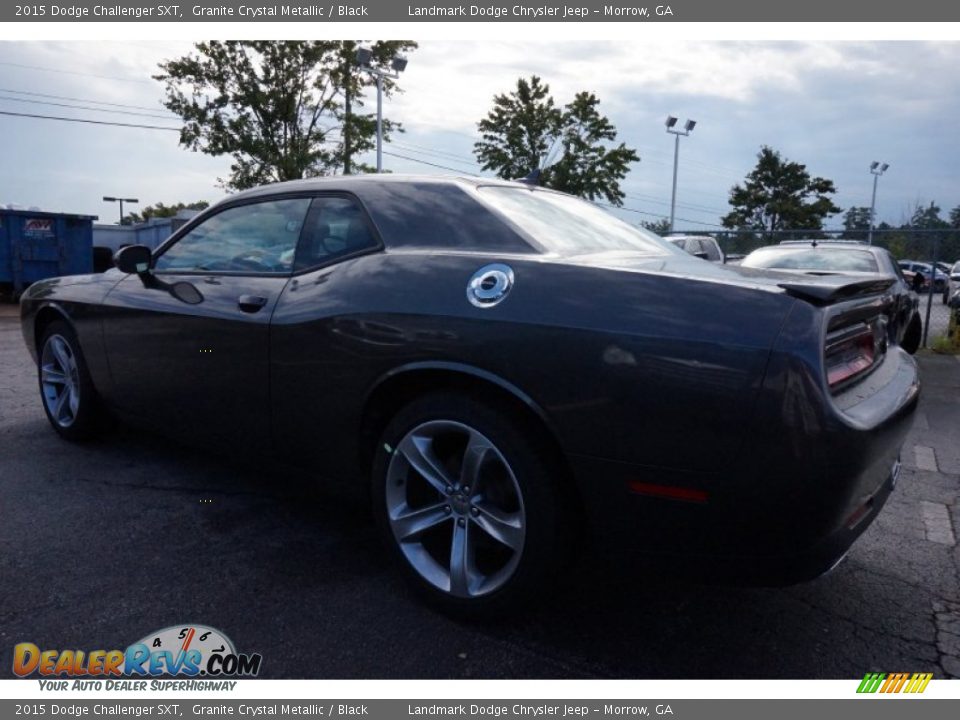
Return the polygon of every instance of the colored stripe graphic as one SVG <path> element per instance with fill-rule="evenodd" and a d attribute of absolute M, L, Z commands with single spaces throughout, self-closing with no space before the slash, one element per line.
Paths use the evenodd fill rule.
<path fill-rule="evenodd" d="M 885 679 L 886 675 L 883 673 L 867 673 L 857 690 L 858 693 L 875 693 L 879 687 L 881 682 Z"/>
<path fill-rule="evenodd" d="M 866 673 L 857 689 L 856 693 L 883 693 L 887 694 L 898 693 L 909 693 L 916 694 L 924 692 L 932 677 L 932 673 Z"/>

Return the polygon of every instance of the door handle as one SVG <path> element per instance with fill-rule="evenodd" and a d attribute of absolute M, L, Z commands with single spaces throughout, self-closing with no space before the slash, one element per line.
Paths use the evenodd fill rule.
<path fill-rule="evenodd" d="M 243 312 L 254 313 L 258 311 L 266 305 L 268 301 L 267 297 L 245 294 L 238 297 L 238 306 Z"/>

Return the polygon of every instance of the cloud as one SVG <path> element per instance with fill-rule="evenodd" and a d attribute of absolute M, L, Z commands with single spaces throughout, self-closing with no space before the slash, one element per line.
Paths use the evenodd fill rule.
<path fill-rule="evenodd" d="M 890 162 L 891 170 L 882 180 L 877 205 L 881 219 L 899 221 L 902 208 L 918 199 L 936 200 L 946 209 L 960 204 L 960 181 L 955 170 L 960 140 L 951 128 L 960 108 L 960 43 L 880 42 L 675 42 L 639 37 L 636 42 L 481 41 L 422 41 L 401 80 L 404 92 L 385 101 L 385 113 L 408 129 L 388 149 L 387 167 L 395 171 L 442 172 L 423 161 L 477 173 L 472 153 L 477 123 L 488 111 L 494 95 L 512 90 L 518 77 L 540 74 L 561 104 L 583 89 L 594 91 L 626 144 L 638 148 L 642 159 L 627 178 L 628 204 L 645 213 L 668 214 L 673 158 L 673 139 L 664 132 L 663 119 L 668 113 L 699 120 L 695 133 L 681 141 L 678 216 L 714 224 L 725 210 L 728 189 L 751 169 L 761 144 L 771 145 L 790 159 L 807 164 L 812 173 L 835 179 L 840 206 L 869 204 L 872 178 L 866 169 L 873 159 Z M 214 199 L 222 194 L 214 184 L 228 172 L 229 160 L 188 152 L 178 147 L 176 134 L 7 118 L 0 118 L 9 147 L 4 161 L 17 171 L 0 175 L 0 199 L 67 210 L 110 213 L 99 201 L 100 194 L 137 193 L 149 202 Z M 189 52 L 191 43 L 170 41 L 155 43 L 98 42 L 0 43 L 0 66 L 0 87 L 141 106 L 164 116 L 161 85 L 151 80 L 159 61 Z M 165 125 L 169 119 L 99 114 L 2 100 L 0 108 Z M 51 68 L 56 72 L 26 69 L 23 65 Z M 374 110 L 373 94 L 366 98 L 366 109 Z"/>

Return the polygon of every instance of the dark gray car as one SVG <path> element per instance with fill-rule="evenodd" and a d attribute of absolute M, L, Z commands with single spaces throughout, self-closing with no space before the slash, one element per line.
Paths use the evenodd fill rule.
<path fill-rule="evenodd" d="M 387 547 L 418 590 L 446 609 L 476 614 L 543 597 L 578 549 L 591 545 L 669 558 L 671 564 L 786 583 L 816 576 L 832 566 L 878 514 L 897 477 L 900 449 L 920 392 L 916 364 L 886 333 L 893 278 L 791 275 L 705 262 L 570 195 L 499 181 L 382 175 L 301 180 L 237 193 L 202 213 L 155 251 L 136 245 L 119 251 L 116 268 L 102 274 L 57 278 L 32 285 L 22 300 L 22 333 L 38 364 L 39 399 L 54 429 L 67 440 L 91 438 L 108 412 L 208 447 L 215 445 L 301 467 L 319 482 L 343 481 L 368 492 Z"/>

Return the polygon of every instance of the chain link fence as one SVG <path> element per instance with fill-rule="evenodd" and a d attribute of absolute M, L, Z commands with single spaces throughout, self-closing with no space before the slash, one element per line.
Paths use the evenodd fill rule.
<path fill-rule="evenodd" d="M 924 263 L 938 268 L 939 274 L 935 274 L 935 280 L 920 292 L 920 312 L 924 322 L 923 346 L 927 347 L 946 334 L 952 310 L 947 303 L 955 292 L 960 289 L 960 282 L 949 282 L 950 269 L 960 260 L 960 230 L 956 229 L 875 229 L 872 234 L 872 244 L 886 248 L 896 260 Z M 735 263 L 757 248 L 790 240 L 821 239 L 848 240 L 866 242 L 870 241 L 867 231 L 776 231 L 772 233 L 758 233 L 742 231 L 710 231 L 696 230 L 686 231 L 677 229 L 673 234 L 696 235 L 708 235 L 716 239 L 730 262 Z"/>

